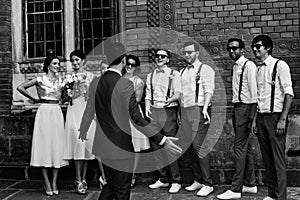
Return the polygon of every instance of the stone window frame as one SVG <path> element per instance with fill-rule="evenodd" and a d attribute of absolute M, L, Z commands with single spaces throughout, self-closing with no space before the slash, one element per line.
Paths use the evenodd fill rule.
<path fill-rule="evenodd" d="M 30 108 L 36 109 L 38 105 L 29 103 L 27 98 L 16 91 L 17 86 L 21 83 L 34 77 L 39 73 L 41 73 L 41 66 L 43 62 L 45 57 L 41 58 L 28 58 L 25 53 L 26 51 L 26 35 L 24 32 L 24 25 L 25 27 L 24 18 L 24 0 L 12 0 L 11 3 L 11 20 L 12 62 L 13 79 L 12 82 L 13 97 L 11 109 L 12 113 L 21 112 Z M 63 17 L 64 53 L 62 57 L 64 61 L 62 64 L 65 69 L 71 69 L 71 64 L 68 60 L 71 52 L 78 47 L 78 41 L 76 33 L 76 1 L 80 0 L 62 0 L 64 8 L 63 13 Z M 125 31 L 125 1 L 121 0 L 117 0 L 119 5 L 119 32 Z M 36 95 L 35 87 L 28 90 L 35 95 Z M 103 61 L 103 55 L 96 58 Z M 122 42 L 125 38 L 118 38 Z M 95 69 L 91 69 L 94 70 L 99 71 L 101 70 Z"/>

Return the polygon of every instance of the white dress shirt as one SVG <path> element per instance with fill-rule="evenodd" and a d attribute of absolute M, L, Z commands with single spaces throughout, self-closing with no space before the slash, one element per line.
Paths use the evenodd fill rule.
<path fill-rule="evenodd" d="M 173 75 L 170 75 L 172 70 L 171 68 L 165 66 L 160 69 L 155 69 L 153 73 L 152 85 L 153 93 L 153 104 L 152 106 L 156 108 L 163 108 L 166 103 L 167 97 L 167 93 L 169 84 L 169 80 L 171 77 L 172 81 L 170 89 L 170 97 L 173 94 L 177 93 L 181 93 L 180 75 L 178 71 L 174 70 L 173 71 Z M 146 86 L 146 95 L 145 99 L 147 100 L 151 100 L 152 98 L 151 85 L 151 73 L 147 75 Z M 179 104 L 177 102 L 173 102 L 167 107 L 171 107 L 176 106 Z"/>
<path fill-rule="evenodd" d="M 235 63 L 233 67 L 233 71 L 232 86 L 233 93 L 232 102 L 236 103 L 240 102 L 248 104 L 257 103 L 257 84 L 256 80 L 257 68 L 255 64 L 251 61 L 247 59 L 243 56 L 241 56 Z M 239 99 L 239 94 L 240 78 L 242 71 L 242 69 L 246 61 L 248 61 L 247 62 L 244 69 L 242 80 L 241 95 L 240 94 L 241 102 Z"/>
<path fill-rule="evenodd" d="M 258 93 L 258 112 L 263 113 L 270 113 L 271 91 L 272 75 L 274 66 L 277 60 L 270 55 L 264 60 L 264 65 L 259 66 L 257 75 Z M 274 112 L 282 112 L 284 104 L 285 95 L 288 94 L 294 96 L 292 85 L 290 70 L 288 64 L 282 60 L 277 63 L 277 70 L 275 82 L 274 108 Z"/>
<path fill-rule="evenodd" d="M 208 93 L 213 94 L 215 86 L 215 73 L 214 71 L 209 65 L 203 64 L 200 73 L 200 78 L 198 81 L 199 85 L 198 98 L 198 102 L 195 102 L 196 88 L 196 78 L 199 68 L 202 63 L 198 60 L 196 60 L 193 65 L 193 68 L 186 69 L 182 69 L 180 70 L 181 78 L 182 94 L 181 92 L 181 106 L 187 108 L 185 107 L 198 106 L 204 106 L 205 98 L 205 94 Z"/>

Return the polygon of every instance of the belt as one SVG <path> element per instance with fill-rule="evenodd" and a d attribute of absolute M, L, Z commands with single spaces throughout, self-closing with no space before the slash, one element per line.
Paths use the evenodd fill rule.
<path fill-rule="evenodd" d="M 57 104 L 60 102 L 57 100 L 49 100 L 45 99 L 41 99 L 40 98 L 39 103 L 44 103 L 48 104 L 46 103 L 51 104 Z"/>

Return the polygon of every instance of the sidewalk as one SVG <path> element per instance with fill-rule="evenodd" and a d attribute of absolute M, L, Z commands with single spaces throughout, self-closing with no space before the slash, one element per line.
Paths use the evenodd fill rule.
<path fill-rule="evenodd" d="M 43 200 L 47 199 L 54 200 L 97 200 L 100 192 L 96 186 L 90 186 L 88 192 L 84 195 L 76 194 L 73 183 L 71 181 L 59 182 L 60 193 L 59 195 L 51 196 L 52 197 L 47 196 L 43 193 L 42 182 L 40 181 L 30 181 L 0 180 L 0 200 Z M 184 191 L 183 188 L 178 194 L 168 194 L 168 190 L 166 188 L 153 190 L 148 189 L 147 185 L 138 185 L 132 189 L 131 196 L 131 200 L 198 200 L 213 200 L 217 199 L 216 195 L 221 193 L 227 189 L 227 186 L 216 186 L 213 194 L 205 198 L 195 196 L 196 193 Z M 266 187 L 259 187 L 259 191 L 256 195 L 250 194 L 244 194 L 240 200 L 261 200 L 265 197 L 266 193 Z M 300 200 L 300 187 L 288 188 L 288 200 Z"/>

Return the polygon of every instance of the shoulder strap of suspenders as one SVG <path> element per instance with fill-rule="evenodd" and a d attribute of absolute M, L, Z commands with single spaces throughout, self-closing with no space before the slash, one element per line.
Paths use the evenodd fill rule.
<path fill-rule="evenodd" d="M 248 61 L 248 59 L 244 64 L 242 68 L 242 72 L 241 72 L 239 85 L 238 98 L 241 103 L 241 91 L 242 89 L 243 75 L 246 64 Z"/>
<path fill-rule="evenodd" d="M 167 100 L 170 96 L 171 90 L 172 79 L 171 77 L 173 74 L 173 70 L 174 72 L 173 68 L 170 73 L 169 81 L 168 86 L 166 98 Z"/>
<path fill-rule="evenodd" d="M 200 79 L 200 72 L 202 68 L 203 64 L 203 62 L 199 67 L 198 71 L 196 75 L 196 84 L 195 99 L 195 103 L 198 103 L 199 87 L 199 83 L 198 82 Z"/>
<path fill-rule="evenodd" d="M 150 76 L 150 84 L 151 98 L 151 105 L 155 104 L 154 103 L 153 96 L 153 77 L 154 71 L 153 71 Z"/>
<path fill-rule="evenodd" d="M 272 75 L 271 90 L 271 97 L 270 108 L 270 112 L 273 113 L 274 108 L 274 104 L 275 88 L 275 84 L 277 71 L 277 67 L 278 63 L 280 60 L 278 59 L 275 64 L 273 70 Z"/>

